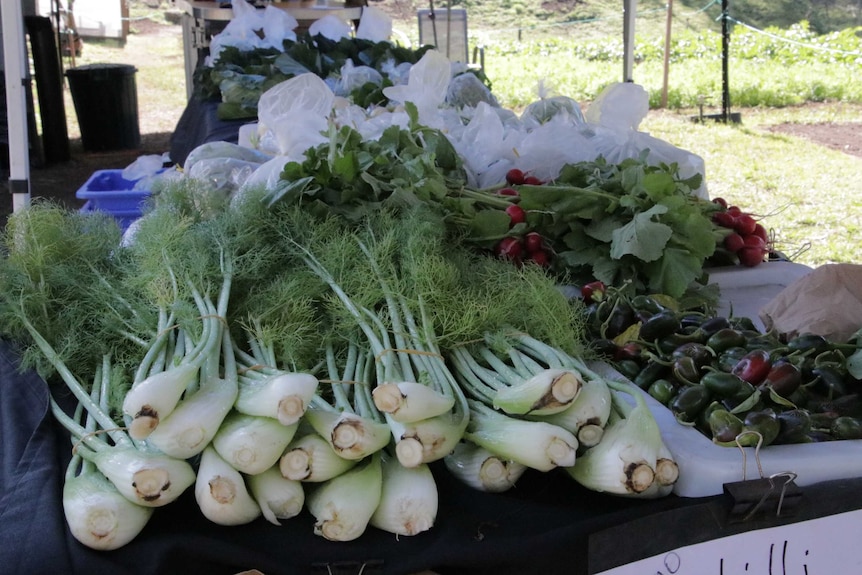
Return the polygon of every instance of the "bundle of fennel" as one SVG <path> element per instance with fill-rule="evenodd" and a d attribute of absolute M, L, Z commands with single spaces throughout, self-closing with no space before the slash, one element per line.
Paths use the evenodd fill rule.
<path fill-rule="evenodd" d="M 466 250 L 434 207 L 412 201 L 383 206 L 359 219 L 310 214 L 302 205 L 272 204 L 249 192 L 241 203 L 209 194 L 198 182 L 180 181 L 162 192 L 138 227 L 133 241 L 120 244 L 118 230 L 106 219 L 38 203 L 11 218 L 5 234 L 0 307 L 4 337 L 18 342 L 26 367 L 37 369 L 54 391 L 71 389 L 79 405 L 78 418 L 56 409 L 54 414 L 78 441 L 69 481 L 78 474 L 112 486 L 131 504 L 137 527 L 125 526 L 123 517 L 98 526 L 98 542 L 74 525 L 83 503 L 67 507 L 71 531 L 84 545 L 106 549 L 125 544 L 141 530 L 149 508 L 167 504 L 191 490 L 204 518 L 222 525 L 241 525 L 261 518 L 276 525 L 307 510 L 315 519 L 314 533 L 332 540 L 353 540 L 371 527 L 409 536 L 432 528 L 438 511 L 437 490 L 429 465 L 438 460 L 468 484 L 493 492 L 508 489 L 525 470 L 574 469 L 611 435 L 610 384 L 589 371 L 583 361 L 583 312 L 538 265 L 519 267 Z M 545 460 L 514 453 L 534 451 L 552 436 Z M 613 492 L 609 484 L 587 482 L 572 474 L 590 489 Z M 667 491 L 649 488 L 640 493 L 655 497 Z M 480 470 L 491 471 L 491 480 L 479 478 Z M 104 534 L 116 522 L 116 534 Z"/>

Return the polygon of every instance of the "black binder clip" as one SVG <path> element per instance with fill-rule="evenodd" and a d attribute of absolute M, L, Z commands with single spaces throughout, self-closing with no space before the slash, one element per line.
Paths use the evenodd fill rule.
<path fill-rule="evenodd" d="M 743 455 L 743 476 L 742 481 L 723 484 L 723 492 L 732 501 L 729 516 L 731 522 L 745 522 L 757 517 L 765 518 L 770 516 L 781 517 L 792 515 L 801 499 L 801 491 L 795 481 L 797 473 L 786 471 L 764 476 L 761 464 L 759 451 L 763 440 L 762 435 L 755 431 L 746 431 L 737 436 L 736 441 Z M 746 479 L 746 452 L 739 439 L 746 434 L 756 434 L 758 439 L 754 452 L 759 474 L 757 479 Z"/>

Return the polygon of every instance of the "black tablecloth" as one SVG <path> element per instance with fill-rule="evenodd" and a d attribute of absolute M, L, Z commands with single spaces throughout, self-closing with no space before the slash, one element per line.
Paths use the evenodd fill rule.
<path fill-rule="evenodd" d="M 196 147 L 204 143 L 222 141 L 234 143 L 238 143 L 238 133 L 241 126 L 255 120 L 222 120 L 218 118 L 217 110 L 219 105 L 218 101 L 212 100 L 204 100 L 192 96 L 183 112 L 171 137 L 170 157 L 172 162 L 182 165 L 190 152 Z"/>

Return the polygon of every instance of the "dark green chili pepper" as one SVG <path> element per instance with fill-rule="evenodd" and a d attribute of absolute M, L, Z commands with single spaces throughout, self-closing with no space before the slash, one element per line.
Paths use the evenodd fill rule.
<path fill-rule="evenodd" d="M 720 354 L 731 348 L 737 347 L 742 349 L 746 342 L 745 336 L 738 330 L 729 327 L 717 331 L 708 338 L 706 342 L 707 346 L 712 349 L 715 353 Z"/>
<path fill-rule="evenodd" d="M 805 442 L 807 437 L 811 430 L 811 416 L 805 409 L 791 409 L 778 412 L 777 417 L 780 425 L 779 434 L 772 444 L 793 444 Z"/>
<path fill-rule="evenodd" d="M 590 348 L 597 356 L 612 360 L 616 354 L 618 346 L 614 341 L 606 338 L 600 338 L 593 340 L 590 344 Z"/>
<path fill-rule="evenodd" d="M 730 324 L 727 318 L 720 316 L 716 316 L 705 321 L 699 326 L 699 330 L 703 335 L 705 339 L 707 339 L 723 329 L 730 329 Z"/>
<path fill-rule="evenodd" d="M 844 440 L 862 439 L 862 419 L 848 416 L 840 416 L 833 421 L 830 430 L 831 433 L 835 439 Z"/>
<path fill-rule="evenodd" d="M 757 328 L 752 319 L 748 317 L 730 317 L 729 320 L 730 326 L 734 328 L 741 331 L 757 331 Z"/>
<path fill-rule="evenodd" d="M 808 385 L 811 390 L 829 399 L 845 395 L 848 391 L 844 381 L 844 375 L 833 367 L 824 365 L 816 367 L 810 372 L 815 376 L 815 380 Z"/>
<path fill-rule="evenodd" d="M 643 389 L 648 389 L 650 385 L 665 374 L 668 370 L 667 366 L 658 362 L 649 362 L 637 375 L 633 380 L 634 384 Z"/>
<path fill-rule="evenodd" d="M 637 312 L 647 312 L 652 315 L 663 312 L 667 309 L 653 298 L 648 295 L 636 295 L 631 300 L 631 307 Z"/>
<path fill-rule="evenodd" d="M 703 386 L 710 390 L 712 394 L 718 397 L 725 398 L 737 397 L 743 388 L 746 382 L 734 374 L 717 371 L 710 371 L 701 377 L 700 382 Z"/>
<path fill-rule="evenodd" d="M 694 385 L 698 383 L 702 375 L 700 370 L 693 358 L 686 356 L 675 358 L 672 364 L 672 372 L 675 378 L 682 383 L 688 385 Z"/>
<path fill-rule="evenodd" d="M 792 352 L 809 353 L 816 355 L 829 350 L 831 346 L 830 342 L 824 337 L 820 335 L 811 333 L 805 333 L 797 336 L 787 342 L 787 348 Z"/>
<path fill-rule="evenodd" d="M 711 412 L 708 419 L 708 424 L 713 441 L 724 443 L 733 443 L 738 435 L 743 431 L 743 421 L 735 415 L 723 409 L 716 409 Z"/>
<path fill-rule="evenodd" d="M 642 369 L 639 363 L 630 359 L 624 359 L 615 363 L 616 369 L 625 377 L 630 381 L 635 379 Z"/>
<path fill-rule="evenodd" d="M 683 357 L 690 357 L 698 367 L 702 367 L 710 363 L 714 358 L 714 354 L 712 350 L 704 344 L 693 342 L 689 342 L 681 345 L 674 350 L 671 355 L 674 360 Z"/>
<path fill-rule="evenodd" d="M 699 413 L 710 403 L 711 399 L 709 392 L 705 387 L 697 385 L 682 388 L 672 400 L 670 404 L 670 409 L 679 421 L 689 423 L 693 423 L 697 418 Z"/>
<path fill-rule="evenodd" d="M 770 409 L 764 409 L 764 410 L 748 412 L 743 420 L 744 427 L 744 431 L 754 431 L 758 433 L 762 436 L 763 440 L 761 445 L 766 446 L 771 445 L 778 435 L 780 428 L 780 424 L 774 411 Z M 757 444 L 756 439 L 753 445 Z"/>
<path fill-rule="evenodd" d="M 676 332 L 680 329 L 680 323 L 676 313 L 671 310 L 665 310 L 653 316 L 641 326 L 639 336 L 643 340 L 650 342 L 666 337 Z"/>
<path fill-rule="evenodd" d="M 667 379 L 660 378 L 652 382 L 648 389 L 648 394 L 658 401 L 660 403 L 667 406 L 677 392 L 677 387 Z"/>

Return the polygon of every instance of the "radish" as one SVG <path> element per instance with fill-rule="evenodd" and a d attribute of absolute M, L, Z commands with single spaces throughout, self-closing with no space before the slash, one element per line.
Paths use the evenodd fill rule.
<path fill-rule="evenodd" d="M 538 178 L 534 176 L 526 176 L 523 181 L 524 184 L 529 185 L 542 185 L 544 182 Z"/>
<path fill-rule="evenodd" d="M 739 233 L 733 232 L 724 238 L 723 244 L 725 248 L 731 252 L 736 253 L 745 246 L 745 242 L 743 238 Z"/>
<path fill-rule="evenodd" d="M 540 252 L 543 252 L 543 245 L 544 241 L 542 237 L 539 233 L 535 232 L 530 232 L 525 235 L 524 240 L 524 245 L 528 253 L 533 254 Z"/>
<path fill-rule="evenodd" d="M 726 211 L 727 212 L 716 212 L 712 217 L 713 222 L 722 227 L 732 229 L 734 228 L 735 218 L 731 213 Z"/>
<path fill-rule="evenodd" d="M 506 181 L 511 185 L 520 185 L 525 183 L 525 175 L 522 170 L 515 168 L 511 168 L 506 174 Z"/>
<path fill-rule="evenodd" d="M 523 248 L 520 239 L 513 237 L 505 237 L 497 244 L 496 253 L 499 257 L 514 261 L 520 261 L 523 252 Z"/>
<path fill-rule="evenodd" d="M 504 187 L 497 191 L 497 195 L 506 196 L 512 196 L 517 197 L 519 194 L 517 190 L 511 187 Z"/>
<path fill-rule="evenodd" d="M 765 243 L 769 243 L 768 233 L 765 227 L 761 223 L 757 223 L 753 232 L 752 233 L 757 236 L 763 239 Z"/>
<path fill-rule="evenodd" d="M 751 215 L 742 213 L 739 217 L 737 217 L 734 223 L 734 227 L 735 231 L 744 236 L 746 235 L 753 234 L 757 225 L 756 220 Z"/>
<path fill-rule="evenodd" d="M 549 256 L 546 251 L 538 250 L 540 251 L 531 252 L 529 255 L 529 259 L 538 265 L 542 267 L 546 267 L 549 263 Z"/>
<path fill-rule="evenodd" d="M 747 267 L 754 267 L 762 262 L 766 254 L 765 250 L 756 247 L 746 246 L 741 249 L 737 254 L 741 264 Z"/>
<path fill-rule="evenodd" d="M 509 215 L 510 219 L 510 227 L 515 225 L 526 221 L 526 211 L 522 208 L 516 204 L 512 204 L 505 209 L 505 212 Z"/>

